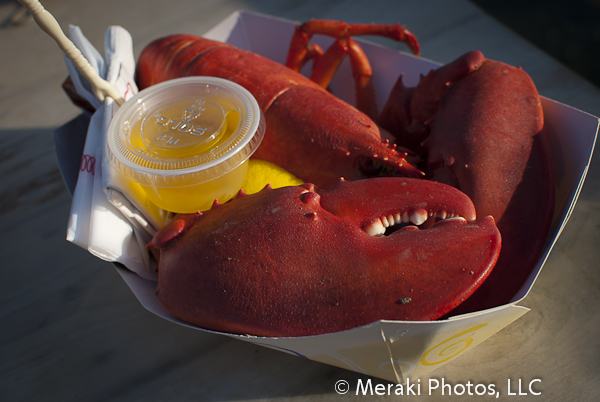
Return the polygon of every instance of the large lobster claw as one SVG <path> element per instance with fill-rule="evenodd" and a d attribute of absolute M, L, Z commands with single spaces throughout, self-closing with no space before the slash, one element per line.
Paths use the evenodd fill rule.
<path fill-rule="evenodd" d="M 395 178 L 377 178 L 350 182 L 342 181 L 326 191 L 319 191 L 313 184 L 264 190 L 256 194 L 239 196 L 231 201 L 200 214 L 178 216 L 157 234 L 148 246 L 159 259 L 159 279 L 157 296 L 167 309 L 182 320 L 207 329 L 260 336 L 302 336 L 341 331 L 383 319 L 406 320 L 431 320 L 441 317 L 471 295 L 492 270 L 500 251 L 500 235 L 491 216 L 475 221 L 474 205 L 463 193 L 447 185 L 415 179 Z M 402 227 L 388 235 L 383 235 L 385 228 L 398 224 Z"/>
<path fill-rule="evenodd" d="M 380 117 L 379 124 L 399 137 L 399 142 L 424 156 L 428 178 L 457 187 L 471 198 L 479 215 L 493 215 L 504 241 L 502 251 L 493 274 L 469 301 L 461 305 L 453 314 L 472 312 L 494 307 L 510 302 L 525 282 L 537 263 L 550 227 L 554 211 L 554 173 L 548 143 L 543 130 L 544 118 L 540 97 L 532 80 L 522 68 L 487 59 L 478 51 L 472 51 L 422 77 L 416 88 L 404 88 L 400 79 L 394 88 L 391 96 Z"/>

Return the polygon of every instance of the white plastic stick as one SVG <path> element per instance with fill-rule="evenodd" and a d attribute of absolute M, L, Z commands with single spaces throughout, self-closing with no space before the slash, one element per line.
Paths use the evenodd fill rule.
<path fill-rule="evenodd" d="M 100 77 L 96 71 L 91 66 L 88 61 L 82 54 L 80 50 L 66 37 L 54 16 L 45 9 L 38 0 L 19 0 L 20 3 L 27 7 L 39 27 L 55 40 L 59 47 L 74 64 L 84 77 L 88 79 L 92 86 L 92 92 L 102 103 L 107 96 L 113 99 L 120 107 L 125 101 L 119 94 L 117 90 L 108 82 Z"/>

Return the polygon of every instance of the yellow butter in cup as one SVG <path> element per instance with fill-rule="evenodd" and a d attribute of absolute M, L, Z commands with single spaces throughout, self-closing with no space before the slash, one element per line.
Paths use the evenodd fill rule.
<path fill-rule="evenodd" d="M 186 77 L 165 82 L 143 90 L 120 108 L 112 120 L 107 135 L 109 161 L 128 181 L 139 184 L 153 204 L 170 212 L 187 213 L 209 209 L 215 198 L 224 203 L 234 196 L 244 183 L 248 168 L 248 160 L 260 144 L 264 135 L 265 124 L 263 116 L 254 97 L 242 87 L 232 82 L 214 77 Z"/>

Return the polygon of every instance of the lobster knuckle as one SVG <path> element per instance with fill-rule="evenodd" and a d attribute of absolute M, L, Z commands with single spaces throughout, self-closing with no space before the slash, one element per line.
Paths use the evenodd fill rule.
<path fill-rule="evenodd" d="M 192 223 L 191 217 L 176 217 L 171 222 L 166 225 L 154 236 L 152 240 L 147 246 L 148 250 L 159 249 L 164 249 L 170 247 L 176 243 L 189 229 Z"/>

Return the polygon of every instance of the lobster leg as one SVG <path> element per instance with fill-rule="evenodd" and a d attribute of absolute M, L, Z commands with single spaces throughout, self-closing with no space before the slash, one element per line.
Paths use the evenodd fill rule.
<path fill-rule="evenodd" d="M 372 35 L 385 37 L 397 41 L 404 42 L 414 54 L 420 55 L 420 48 L 417 39 L 412 33 L 398 24 L 393 25 L 383 24 L 349 24 L 341 21 L 327 20 L 312 20 L 297 26 L 291 42 L 286 63 L 286 66 L 297 72 L 301 69 L 304 64 L 315 56 L 323 52 L 319 48 L 309 44 L 310 40 L 314 34 L 318 34 L 327 36 L 342 40 L 355 36 L 366 35 Z"/>
<path fill-rule="evenodd" d="M 310 78 L 325 89 L 347 54 L 349 56 L 356 87 L 356 100 L 357 108 L 374 120 L 377 116 L 377 107 L 375 101 L 375 93 L 371 79 L 372 75 L 371 65 L 362 49 L 351 37 L 362 35 L 374 35 L 388 38 L 406 43 L 414 54 L 420 54 L 419 43 L 414 35 L 400 25 L 368 24 L 348 24 L 340 21 L 324 20 L 311 20 L 297 27 L 291 42 L 286 62 L 286 66 L 297 72 L 310 60 L 314 60 L 313 71 Z M 313 45 L 309 43 L 314 34 L 329 36 L 337 39 L 324 54 L 319 45 Z"/>
<path fill-rule="evenodd" d="M 326 89 L 347 54 L 350 61 L 355 84 L 356 98 L 357 108 L 372 119 L 376 119 L 378 113 L 374 87 L 372 81 L 372 69 L 368 60 L 361 47 L 353 40 L 349 38 L 348 39 L 335 41 L 325 53 L 319 58 L 315 60 L 314 67 L 309 79 Z"/>

